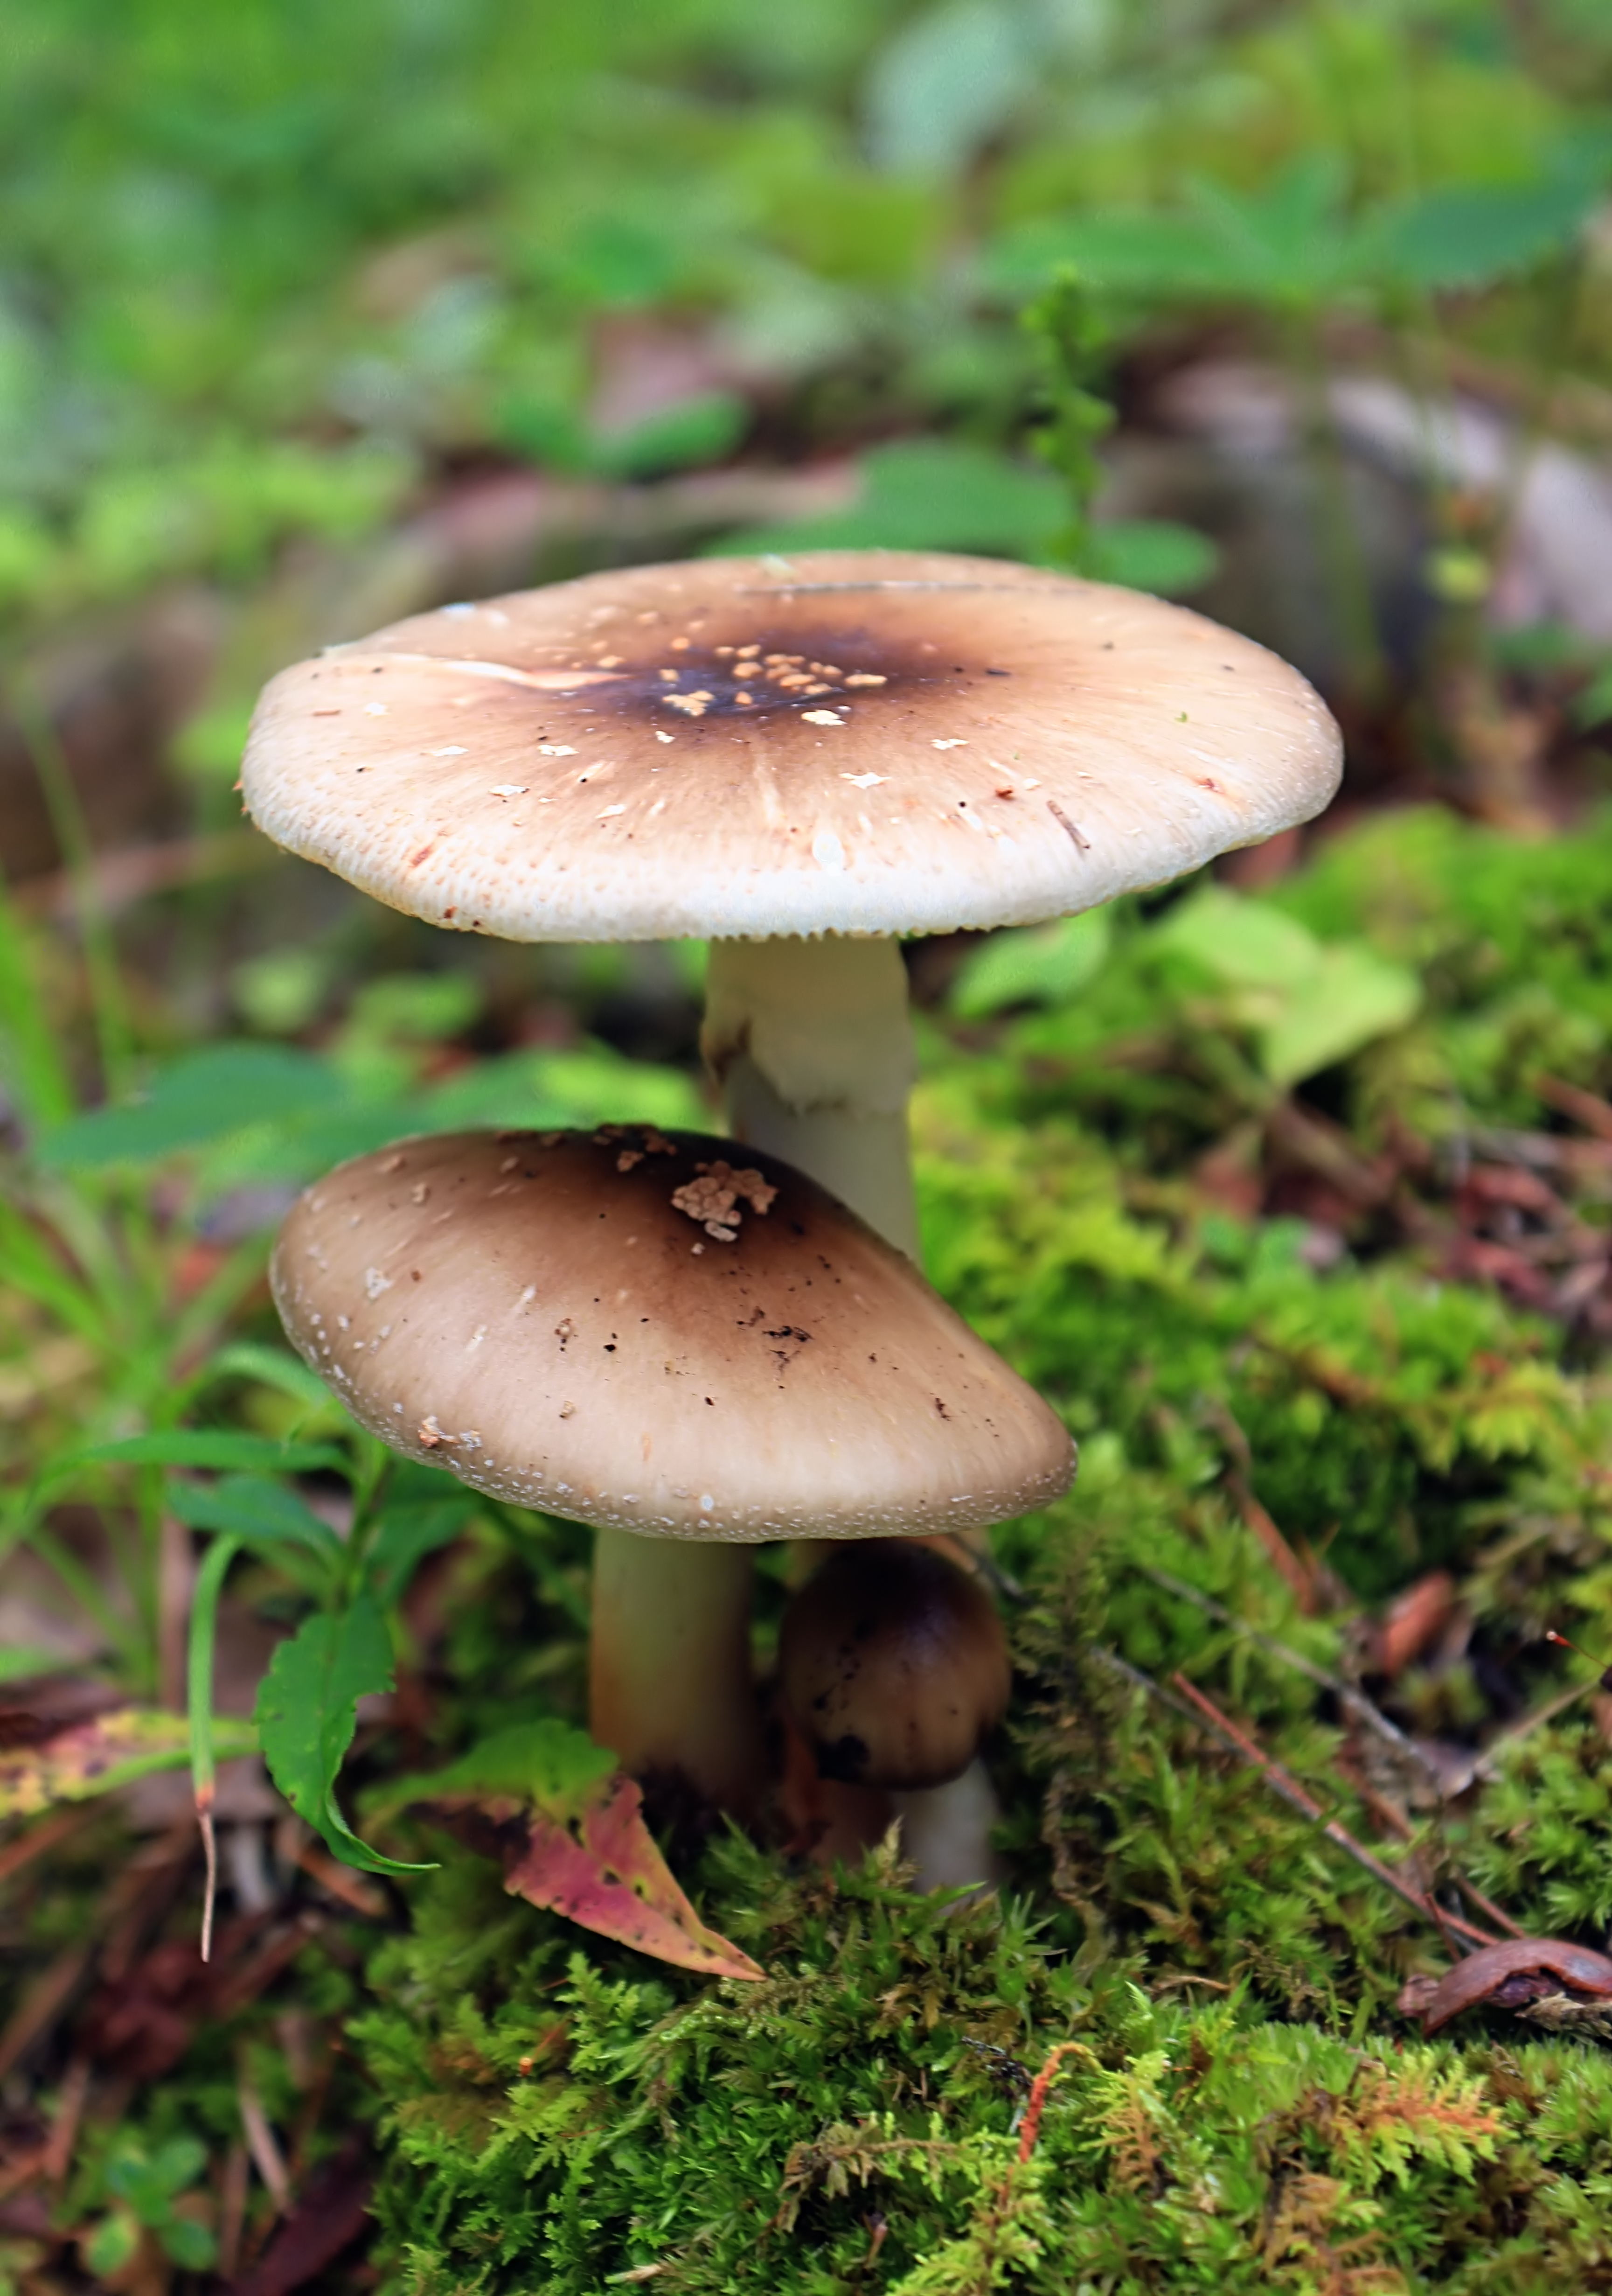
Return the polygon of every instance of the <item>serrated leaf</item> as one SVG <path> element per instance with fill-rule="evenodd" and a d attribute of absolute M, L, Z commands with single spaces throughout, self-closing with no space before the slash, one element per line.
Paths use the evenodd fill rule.
<path fill-rule="evenodd" d="M 473 1810 L 503 1822 L 505 1889 L 644 1954 L 702 1974 L 757 1980 L 764 1972 L 730 1941 L 705 1925 L 670 1872 L 642 1817 L 642 1796 L 635 1783 L 615 1771 L 614 1758 L 581 1732 L 558 1720 L 548 1719 L 500 1732 L 436 1776 L 407 1782 L 403 1791 L 447 1813 Z"/>
<path fill-rule="evenodd" d="M 300 1816 L 315 1828 L 339 1857 L 366 1871 L 400 1874 L 427 1869 L 386 1858 L 353 1835 L 334 1798 L 335 1779 L 355 1732 L 358 1698 L 393 1687 L 393 1657 L 384 1620 L 373 1595 L 362 1592 L 344 1612 L 315 1614 L 278 1648 L 258 1691 L 255 1711 L 263 1752 L 274 1783 Z"/>
<path fill-rule="evenodd" d="M 29 1816 L 57 1803 L 90 1799 L 157 1771 L 183 1767 L 189 1759 L 189 1731 L 186 1718 L 145 1709 L 124 1708 L 53 1732 L 32 1744 L 0 1750 L 0 1818 Z M 242 1722 L 225 1719 L 217 1723 L 217 1752 L 224 1759 L 253 1751 L 258 1742 L 256 1731 Z"/>

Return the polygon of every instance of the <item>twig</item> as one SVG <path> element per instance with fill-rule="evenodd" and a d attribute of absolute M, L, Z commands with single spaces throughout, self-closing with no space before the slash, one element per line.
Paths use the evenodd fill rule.
<path fill-rule="evenodd" d="M 1265 1782 L 1281 1799 L 1319 1826 L 1326 1837 L 1424 1919 L 1441 1930 L 1450 1930 L 1481 1946 L 1501 1942 L 1494 1935 L 1437 1907 L 1364 1847 L 1338 1821 L 1328 1818 L 1322 1805 L 1178 1670 L 1172 1677 L 1174 1687 L 1196 1709 L 1199 1718 L 1264 1776 Z"/>
<path fill-rule="evenodd" d="M 41 2162 L 42 2174 L 48 2184 L 60 2185 L 67 2177 L 92 2082 L 93 2068 L 89 2058 L 74 2056 L 65 2073 Z"/>
<path fill-rule="evenodd" d="M 1600 1140 L 1612 1142 L 1612 1103 L 1592 1092 L 1543 1071 L 1528 1079 L 1536 1097 L 1559 1112 L 1567 1115 Z"/>
<path fill-rule="evenodd" d="M 230 2145 L 224 2169 L 217 2266 L 218 2276 L 226 2284 L 235 2277 L 238 2267 L 249 2194 L 249 2156 L 245 2145 L 238 2139 Z"/>
<path fill-rule="evenodd" d="M 24 1997 L 0 2037 L 0 2080 L 4 2080 L 38 2041 L 50 2031 L 67 2007 L 89 1969 L 94 1948 L 93 1942 L 70 1945 L 43 1972 Z"/>
<path fill-rule="evenodd" d="M 69 1806 L 48 1815 L 29 1831 L 0 1848 L 0 1883 L 7 1881 L 34 1859 L 91 1822 L 100 1813 L 94 1807 Z"/>
<path fill-rule="evenodd" d="M 1218 1402 L 1206 1414 L 1220 1434 L 1231 1456 L 1223 1478 L 1247 1529 L 1253 1535 L 1306 1616 L 1313 1615 L 1321 1605 L 1315 1572 L 1298 1556 L 1272 1517 L 1255 1494 L 1250 1480 L 1252 1455 L 1246 1435 L 1230 1411 Z"/>
<path fill-rule="evenodd" d="M 277 2213 L 283 2217 L 289 2211 L 291 2197 L 290 2179 L 286 2165 L 262 2103 L 242 2062 L 238 2069 L 237 2100 L 243 2133 L 254 2163 L 264 2184 L 271 2194 Z"/>
<path fill-rule="evenodd" d="M 1139 1562 L 1133 1566 L 1164 1589 L 1186 1600 L 1338 1699 L 1346 1712 L 1398 1751 L 1414 1759 L 1428 1776 L 1436 1780 L 1436 1771 L 1418 1747 L 1365 1694 L 1342 1678 L 1305 1659 L 1300 1652 L 1248 1624 L 1215 1598 L 1158 1567 Z"/>

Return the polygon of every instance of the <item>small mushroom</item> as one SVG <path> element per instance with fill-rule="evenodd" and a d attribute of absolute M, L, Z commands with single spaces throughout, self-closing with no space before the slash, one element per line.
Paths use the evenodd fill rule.
<path fill-rule="evenodd" d="M 357 1159 L 307 1189 L 285 1222 L 271 1265 L 275 1298 L 290 1339 L 362 1424 L 384 1441 L 495 1496 L 597 1526 L 591 1693 L 594 1734 L 635 1771 L 680 1769 L 708 1798 L 742 1812 L 758 1792 L 763 1758 L 748 1648 L 750 1548 L 778 1538 L 884 1539 L 975 1528 L 1060 1496 L 1074 1474 L 1074 1447 L 1055 1414 L 929 1288 L 910 1261 L 814 1183 L 775 1159 L 705 1136 L 610 1125 L 593 1132 L 437 1136 Z"/>
<path fill-rule="evenodd" d="M 922 1887 L 953 1886 L 993 1878 L 988 1828 L 995 1814 L 994 1796 L 978 1759 L 982 1741 L 1005 1712 L 1011 1688 L 1010 1661 L 1000 1617 L 980 1581 L 921 1543 L 879 1539 L 835 1552 L 792 1601 L 784 1617 L 780 1643 L 780 1682 L 790 1715 L 812 1745 L 822 1776 L 890 1791 Z"/>
<path fill-rule="evenodd" d="M 983 1737 L 1005 1712 L 1011 1683 L 1006 1642 L 998 1613 L 979 1581 L 923 1544 L 877 1538 L 835 1553 L 793 1599 L 785 1615 L 779 1645 L 780 1680 L 792 1713 L 814 1748 L 821 1775 L 849 1783 L 908 1790 L 940 1786 L 956 1777 L 975 1758 Z"/>

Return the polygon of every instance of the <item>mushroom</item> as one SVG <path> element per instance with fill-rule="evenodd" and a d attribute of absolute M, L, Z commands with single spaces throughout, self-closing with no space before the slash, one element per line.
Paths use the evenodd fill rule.
<path fill-rule="evenodd" d="M 1338 730 L 1306 681 L 1264 649 L 1188 611 L 1135 593 L 1008 563 L 938 554 L 833 552 L 633 569 L 416 616 L 281 673 L 261 699 L 241 771 L 246 806 L 266 833 L 405 912 L 454 929 L 531 941 L 706 937 L 712 944 L 703 1044 L 737 1139 L 807 1171 L 912 1259 L 920 1254 L 905 1114 L 914 1062 L 898 935 L 1038 922 L 1165 882 L 1320 812 L 1341 771 Z M 600 1547 L 601 1586 L 618 1568 L 605 1531 Z"/>
<path fill-rule="evenodd" d="M 680 1770 L 709 1799 L 742 1812 L 760 1784 L 761 1746 L 748 1657 L 748 1579 L 727 1566 L 756 1542 L 787 1538 L 888 1540 L 975 1528 L 1056 1497 L 1072 1480 L 1074 1449 L 1057 1415 L 942 1301 L 907 1259 L 812 1180 L 763 1152 L 735 1165 L 731 1140 L 611 1125 L 596 1131 L 427 1136 L 357 1159 L 308 1188 L 287 1218 L 273 1259 L 274 1293 L 290 1339 L 363 1425 L 398 1451 L 450 1470 L 478 1490 L 598 1526 L 591 1693 L 593 1731 L 634 1771 Z"/>
<path fill-rule="evenodd" d="M 980 1582 L 922 1542 L 880 1539 L 834 1554 L 794 1598 L 784 1616 L 780 1643 L 780 1682 L 790 1715 L 814 1748 L 820 1775 L 848 1784 L 888 1789 L 921 1883 L 929 1888 L 963 1885 L 993 1878 L 988 1829 L 995 1813 L 994 1799 L 978 1758 L 983 1739 L 1005 1713 L 1011 1688 L 1011 1666 L 1000 1617 Z"/>
<path fill-rule="evenodd" d="M 1185 610 L 1136 593 L 1007 563 L 939 554 L 836 552 L 632 569 L 414 617 L 281 673 L 261 699 L 241 772 L 246 805 L 266 833 L 401 909 L 442 925 L 521 941 L 711 938 L 704 1050 L 724 1086 L 732 1133 L 807 1170 L 914 1259 L 919 1248 L 905 1127 L 913 1057 L 898 935 L 1045 921 L 1168 880 L 1316 814 L 1336 790 L 1342 756 L 1337 726 L 1307 682 L 1263 648 Z"/>

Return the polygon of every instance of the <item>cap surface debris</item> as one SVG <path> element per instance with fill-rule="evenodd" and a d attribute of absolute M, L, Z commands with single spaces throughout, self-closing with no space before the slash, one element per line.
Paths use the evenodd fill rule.
<path fill-rule="evenodd" d="M 247 808 L 266 833 L 397 907 L 438 924 L 524 941 L 935 931 L 1035 922 L 1164 882 L 1320 812 L 1337 789 L 1342 750 L 1336 724 L 1304 677 L 1263 648 L 1186 610 L 1134 592 L 1002 562 L 931 554 L 836 552 L 632 569 L 416 616 L 280 674 L 259 701 L 241 774 Z"/>
<path fill-rule="evenodd" d="M 936 1532 L 986 1524 L 1056 1498 L 1073 1479 L 1075 1450 L 1057 1415 L 933 1292 L 908 1259 L 791 1166 L 729 1140 L 610 1125 L 593 1132 L 451 1135 L 414 1139 L 346 1164 L 307 1190 L 285 1222 L 271 1267 L 275 1298 L 290 1339 L 363 1425 L 392 1447 L 504 1500 L 648 1535 L 742 1540 Z"/>

